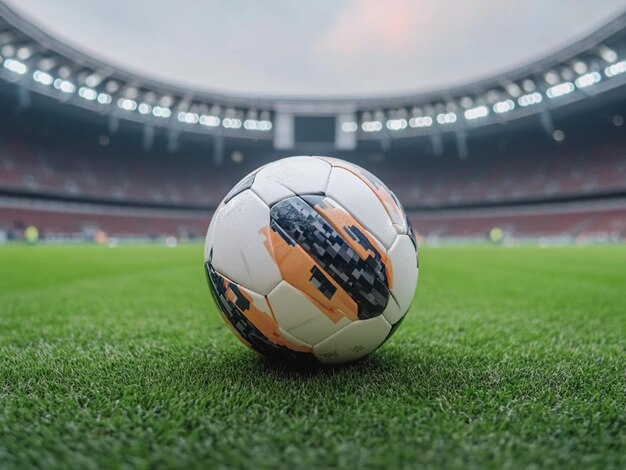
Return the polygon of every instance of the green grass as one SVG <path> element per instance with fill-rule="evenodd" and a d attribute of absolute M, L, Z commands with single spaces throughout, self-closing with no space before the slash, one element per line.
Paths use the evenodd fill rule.
<path fill-rule="evenodd" d="M 155 246 L 107 248 L 90 246 L 43 247 L 0 246 L 0 468 L 190 467 L 195 468 L 245 466 L 267 468 L 346 467 L 567 468 L 626 468 L 626 246 L 545 249 L 531 248 L 456 247 L 421 250 L 420 284 L 408 318 L 393 338 L 368 359 L 344 368 L 297 371 L 266 362 L 240 344 L 217 315 L 203 275 L 200 246 L 184 246 L 173 249 Z"/>

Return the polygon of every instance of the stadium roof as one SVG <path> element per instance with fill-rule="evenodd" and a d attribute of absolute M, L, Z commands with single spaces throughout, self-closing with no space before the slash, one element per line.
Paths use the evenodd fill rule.
<path fill-rule="evenodd" d="M 357 139 L 400 137 L 471 128 L 505 121 L 537 113 L 624 85 L 626 81 L 626 14 L 622 15 L 589 36 L 558 52 L 533 63 L 487 79 L 461 86 L 432 92 L 409 95 L 343 99 L 271 98 L 253 98 L 212 93 L 155 81 L 120 69 L 86 55 L 50 36 L 17 14 L 4 4 L 0 2 L 0 77 L 17 83 L 26 89 L 104 114 L 157 126 L 174 128 L 187 131 L 257 139 L 275 139 L 275 125 L 279 116 L 336 116 L 340 134 L 354 134 Z"/>

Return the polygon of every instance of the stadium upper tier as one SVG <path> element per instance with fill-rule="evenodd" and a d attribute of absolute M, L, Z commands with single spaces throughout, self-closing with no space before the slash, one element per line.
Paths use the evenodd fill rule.
<path fill-rule="evenodd" d="M 501 75 L 465 86 L 417 95 L 352 99 L 303 98 L 283 99 L 267 97 L 229 96 L 173 86 L 129 73 L 85 55 L 46 34 L 0 2 L 0 78 L 16 83 L 25 91 L 47 95 L 60 101 L 119 119 L 139 122 L 147 126 L 165 127 L 180 132 L 206 133 L 214 136 L 274 141 L 276 148 L 292 148 L 298 140 L 298 128 L 312 135 L 321 127 L 330 126 L 329 132 L 320 134 L 319 139 L 333 141 L 336 148 L 351 149 L 361 140 L 382 140 L 428 134 L 464 131 L 487 125 L 500 124 L 531 115 L 542 115 L 551 110 L 623 86 L 626 82 L 626 14 L 573 45 L 539 61 Z M 297 120 L 304 117 L 320 119 L 318 124 Z"/>

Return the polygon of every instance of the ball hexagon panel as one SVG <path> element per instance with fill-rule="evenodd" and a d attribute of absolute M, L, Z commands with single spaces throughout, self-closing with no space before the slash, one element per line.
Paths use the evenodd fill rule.
<path fill-rule="evenodd" d="M 281 275 L 265 244 L 265 237 L 262 231 L 268 227 L 270 220 L 270 209 L 263 201 L 250 190 L 245 190 L 231 199 L 216 215 L 213 239 L 211 263 L 216 270 L 234 282 L 263 295 L 269 293 L 282 279 Z"/>
<path fill-rule="evenodd" d="M 392 298 L 388 303 L 386 308 L 383 314 L 390 324 L 395 324 L 406 314 L 414 295 L 417 282 L 418 271 L 417 268 L 417 255 L 415 247 L 409 235 L 398 235 L 392 246 L 387 253 L 387 257 L 393 270 L 394 280 L 390 290 Z"/>
<path fill-rule="evenodd" d="M 358 165 L 342 160 L 326 157 L 316 157 L 328 162 L 335 168 L 343 168 L 356 176 L 375 193 L 378 199 L 385 209 L 397 232 L 402 234 L 407 233 L 408 227 L 408 222 L 403 207 L 393 192 L 379 179 L 371 173 Z"/>
<path fill-rule="evenodd" d="M 211 290 L 223 318 L 241 342 L 259 352 L 274 357 L 289 358 L 304 357 L 309 356 L 312 351 L 311 347 L 300 342 L 294 342 L 289 337 L 284 335 L 270 310 L 269 304 L 264 297 L 237 284 L 216 271 L 208 261 L 205 268 Z"/>
<path fill-rule="evenodd" d="M 356 321 L 348 325 L 333 335 L 313 347 L 313 353 L 320 362 L 329 364 L 336 363 L 341 363 L 358 359 L 365 356 L 373 351 L 385 341 L 392 328 L 382 315 L 377 317 L 365 320 Z"/>
<path fill-rule="evenodd" d="M 389 250 L 387 255 L 392 265 L 395 276 L 393 285 L 391 291 L 399 306 L 401 311 L 406 312 L 408 309 L 413 299 L 417 283 L 418 274 L 416 249 L 408 235 L 399 235 L 392 246 Z"/>
<path fill-rule="evenodd" d="M 217 223 L 217 217 L 222 208 L 224 204 L 223 201 L 214 212 L 211 219 L 207 232 L 205 239 L 204 250 L 204 260 L 206 263 L 209 259 L 213 245 L 214 234 Z"/>
<path fill-rule="evenodd" d="M 387 248 L 391 246 L 397 234 L 396 229 L 385 208 L 376 195 L 357 175 L 343 168 L 333 167 L 325 194 L 344 208 L 367 229 Z"/>
<path fill-rule="evenodd" d="M 325 314 L 311 298 L 286 282 L 282 281 L 273 291 L 268 294 L 268 300 L 270 304 L 275 318 L 280 327 L 295 338 L 309 345 L 317 344 L 352 322 L 346 317 L 331 317 Z"/>
<path fill-rule="evenodd" d="M 317 158 L 301 156 L 283 159 L 265 166 L 256 174 L 251 189 L 269 206 L 287 197 L 299 194 L 325 193 L 331 168 L 330 164 Z"/>

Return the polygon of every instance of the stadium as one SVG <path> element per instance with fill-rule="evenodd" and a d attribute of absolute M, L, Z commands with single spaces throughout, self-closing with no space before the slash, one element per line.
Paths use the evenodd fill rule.
<path fill-rule="evenodd" d="M 55 36 L 7 3 L 0 3 L 0 398 L 0 468 L 249 467 L 503 468 L 510 467 L 623 468 L 626 463 L 624 355 L 626 289 L 626 12 L 533 61 L 467 83 L 414 93 L 387 93 L 352 96 L 309 96 L 219 92 L 156 79 L 102 60 Z M 370 357 L 344 368 L 298 370 L 261 359 L 238 344 L 216 314 L 202 269 L 202 246 L 212 216 L 233 186 L 256 168 L 289 155 L 330 155 L 358 165 L 379 177 L 397 196 L 410 220 L 420 252 L 420 282 L 409 315 L 393 339 Z"/>

